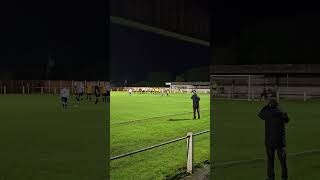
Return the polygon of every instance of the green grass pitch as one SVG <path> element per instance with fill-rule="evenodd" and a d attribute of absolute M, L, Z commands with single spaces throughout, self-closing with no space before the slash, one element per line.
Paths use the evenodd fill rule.
<path fill-rule="evenodd" d="M 266 102 L 258 102 L 218 100 L 214 100 L 213 107 L 213 127 L 215 132 L 213 137 L 214 145 L 214 154 L 215 164 L 232 161 L 247 160 L 258 158 L 265 158 L 264 133 L 264 122 L 257 117 L 257 114 Z M 287 146 L 287 153 L 297 153 L 311 150 L 320 149 L 320 110 L 319 112 L 320 102 L 286 101 L 280 101 L 281 107 L 289 114 L 290 121 L 286 128 Z M 236 180 L 240 179 L 253 180 L 262 179 L 266 178 L 266 169 L 265 162 L 263 160 L 255 162 L 245 163 L 223 167 L 216 166 L 213 170 L 213 176 L 215 180 Z M 298 156 L 287 156 L 289 177 L 290 180 L 307 180 L 320 179 L 320 153 L 314 153 L 310 154 L 302 154 Z M 276 179 L 281 179 L 281 171 L 278 159 L 275 157 L 276 173 Z"/>
<path fill-rule="evenodd" d="M 69 109 L 65 111 L 62 110 L 59 96 L 49 95 L 0 95 L 0 180 L 56 180 L 60 179 L 77 180 L 83 180 L 104 179 L 106 172 L 105 168 L 106 126 L 106 103 L 101 103 L 97 105 L 88 102 L 74 106 L 75 102 L 73 96 L 71 100 Z"/>
<path fill-rule="evenodd" d="M 200 100 L 201 119 L 193 120 L 191 93 L 187 94 L 172 94 L 165 96 L 150 94 L 134 94 L 130 97 L 127 93 L 121 92 L 111 92 L 111 104 L 110 108 L 111 118 L 111 157 L 118 155 L 184 136 L 189 132 L 199 132 L 210 128 L 209 115 L 209 94 L 200 94 L 201 102 Z M 179 142 L 157 148 L 127 157 L 111 161 L 111 179 L 116 180 L 125 180 L 129 179 L 136 180 L 152 179 L 152 180 L 172 178 L 186 167 L 187 156 L 186 139 Z M 195 137 L 194 151 L 194 161 L 198 164 L 210 159 L 210 133 L 206 133 Z"/>

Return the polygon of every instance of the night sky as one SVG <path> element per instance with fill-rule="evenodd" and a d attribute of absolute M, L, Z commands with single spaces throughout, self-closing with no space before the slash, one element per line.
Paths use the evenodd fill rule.
<path fill-rule="evenodd" d="M 147 32 L 125 27 L 117 24 L 111 23 L 110 27 L 111 29 L 110 36 L 112 46 L 110 51 L 111 55 L 111 77 L 112 81 L 123 82 L 128 79 L 128 83 L 143 81 L 148 79 L 148 74 L 152 72 L 170 72 L 173 78 L 189 69 L 201 67 L 209 67 L 210 63 L 210 48 L 200 45 L 182 41 Z"/>
<path fill-rule="evenodd" d="M 0 77 L 14 79 L 43 79 L 47 78 L 46 69 L 49 56 L 56 61 L 51 69 L 51 73 L 47 77 L 51 79 L 81 79 L 85 78 L 92 79 L 108 79 L 108 25 L 108 8 L 106 0 L 102 4 L 85 3 L 70 1 L 55 1 L 51 3 L 47 2 L 40 3 L 30 2 L 21 2 L 17 3 L 13 1 L 10 4 L 6 4 L 1 12 L 1 43 L 0 56 L 1 60 L 0 73 Z"/>
<path fill-rule="evenodd" d="M 284 6 L 271 4 L 257 4 L 242 4 L 237 7 L 219 8 L 213 15 L 211 25 L 212 29 L 212 40 L 215 39 L 215 48 L 212 50 L 213 54 L 212 64 L 295 64 L 304 63 L 309 64 L 316 63 L 320 57 L 320 33 L 319 21 L 320 15 L 319 11 L 310 9 L 305 9 L 294 7 L 290 5 Z"/>
<path fill-rule="evenodd" d="M 240 2 L 227 7 L 216 5 L 212 8 L 211 29 L 211 36 L 214 47 L 210 49 L 202 46 L 180 41 L 150 33 L 124 27 L 114 24 L 109 25 L 108 2 L 103 0 L 100 4 L 86 3 L 79 1 L 55 1 L 50 4 L 46 2 L 11 2 L 1 6 L 0 16 L 1 28 L 0 57 L 1 61 L 0 72 L 0 78 L 21 79 L 108 79 L 110 65 L 112 78 L 116 81 L 139 81 L 147 79 L 149 72 L 170 72 L 173 77 L 191 68 L 205 66 L 210 64 L 275 64 L 316 63 L 320 57 L 320 28 L 319 24 L 320 14 L 318 10 L 290 4 L 265 4 Z M 46 69 L 49 57 L 56 60 L 54 66 L 50 69 L 51 73 L 47 74 Z M 108 39 L 110 33 L 111 39 Z"/>
<path fill-rule="evenodd" d="M 210 49 L 202 46 L 184 42 L 153 34 L 112 24 L 109 26 L 108 1 L 98 4 L 76 1 L 55 1 L 51 3 L 47 2 L 12 2 L 1 7 L 3 8 L 1 12 L 1 43 L 0 56 L 1 60 L 0 73 L 0 78 L 5 79 L 87 79 L 108 79 L 110 65 L 114 81 L 122 81 L 126 79 L 130 82 L 147 80 L 149 72 L 170 72 L 173 78 L 191 68 L 204 67 L 208 67 L 210 63 Z M 47 74 L 49 59 L 53 59 L 54 63 Z M 204 6 L 209 1 L 202 1 L 198 3 Z M 112 62 L 109 63 L 109 56 L 111 56 Z M 111 35 L 111 40 L 107 39 L 109 34 Z M 110 42 L 111 48 L 108 47 Z M 112 32 L 109 33 L 110 28 Z"/>

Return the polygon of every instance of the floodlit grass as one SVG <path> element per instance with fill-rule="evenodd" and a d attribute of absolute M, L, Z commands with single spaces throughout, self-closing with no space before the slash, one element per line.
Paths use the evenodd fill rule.
<path fill-rule="evenodd" d="M 216 164 L 229 161 L 247 160 L 265 157 L 264 134 L 264 122 L 257 117 L 257 114 L 266 102 L 230 101 L 215 100 L 213 108 L 214 120 L 213 124 L 215 129 L 214 138 L 214 156 Z M 287 153 L 296 153 L 314 149 L 320 149 L 320 142 L 317 137 L 320 137 L 320 113 L 319 108 L 320 102 L 283 101 L 281 101 L 281 106 L 288 114 L 291 119 L 287 127 L 286 135 L 287 139 Z M 266 168 L 264 160 L 251 163 L 241 164 L 225 167 L 215 167 L 213 174 L 215 180 L 236 180 L 240 179 L 253 180 L 262 179 L 266 177 Z M 320 172 L 318 171 L 320 167 L 320 153 L 306 154 L 299 156 L 288 156 L 289 179 L 296 180 L 320 179 Z M 277 157 L 275 158 L 276 169 L 276 179 L 281 179 L 281 171 Z"/>
<path fill-rule="evenodd" d="M 209 115 L 209 95 L 200 95 L 201 100 L 200 105 L 202 118 L 199 120 L 193 120 L 191 94 L 170 94 L 170 96 L 165 96 L 149 94 L 135 94 L 131 97 L 126 93 L 116 92 L 112 92 L 111 97 L 111 157 L 122 154 L 184 136 L 189 132 L 199 132 L 210 128 Z M 169 178 L 175 175 L 182 169 L 186 167 L 186 139 L 179 142 L 164 146 L 120 159 L 111 161 L 111 179 L 116 180 L 125 180 L 130 179 L 137 180 L 152 179 L 152 180 Z M 210 149 L 210 135 L 207 133 L 195 137 L 195 163 L 200 163 L 209 159 Z"/>
<path fill-rule="evenodd" d="M 104 179 L 106 173 L 105 169 L 106 125 L 106 104 L 102 103 L 98 105 L 91 103 L 85 103 L 78 105 L 78 107 L 71 105 L 69 109 L 65 111 L 61 109 L 59 96 L 50 95 L 0 95 L 0 180 L 56 180 L 60 179 L 77 180 L 83 180 Z"/>

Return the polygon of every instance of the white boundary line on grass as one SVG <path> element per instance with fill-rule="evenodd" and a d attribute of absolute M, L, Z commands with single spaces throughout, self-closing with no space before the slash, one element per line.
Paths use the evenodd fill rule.
<path fill-rule="evenodd" d="M 151 117 L 139 119 L 127 121 L 122 121 L 114 123 L 111 123 L 111 125 L 115 125 L 122 124 L 132 123 L 134 122 L 146 120 L 151 119 L 155 119 L 163 117 L 173 116 L 178 115 L 192 113 L 194 113 L 189 111 L 187 112 L 182 112 L 173 114 L 161 115 L 162 116 Z M 199 110 L 202 111 L 209 111 L 209 109 L 205 109 L 203 110 Z"/>
<path fill-rule="evenodd" d="M 252 163 L 258 161 L 265 161 L 265 158 L 254 158 L 256 159 L 246 160 L 230 161 L 225 162 L 221 163 L 217 163 L 213 164 L 213 168 L 219 167 L 223 167 L 235 165 L 248 163 Z M 313 150 L 309 150 L 300 152 L 292 153 L 288 153 L 287 156 L 296 156 L 309 154 L 320 153 L 320 149 L 311 149 Z"/>

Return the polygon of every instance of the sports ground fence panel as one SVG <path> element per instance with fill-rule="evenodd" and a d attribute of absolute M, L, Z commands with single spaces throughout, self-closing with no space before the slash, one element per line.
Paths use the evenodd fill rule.
<path fill-rule="evenodd" d="M 215 99 L 221 99 L 246 100 L 258 100 L 263 99 L 262 94 L 263 90 L 270 90 L 274 92 L 279 100 L 283 99 L 292 100 L 300 100 L 304 101 L 315 100 L 320 100 L 320 78 L 316 77 L 290 77 L 282 77 L 278 78 L 272 77 L 268 77 L 261 75 L 211 75 L 211 90 Z"/>
<path fill-rule="evenodd" d="M 104 85 L 108 86 L 109 82 L 105 81 L 90 81 L 82 80 L 84 81 L 63 80 L 0 80 L 0 94 L 59 94 L 61 89 L 65 87 L 70 89 L 72 93 L 76 93 L 76 85 L 78 82 L 82 82 L 85 86 L 89 85 L 93 86 L 98 85 Z"/>
<path fill-rule="evenodd" d="M 205 94 L 209 94 L 210 92 L 210 86 L 204 86 L 200 87 L 189 85 L 191 86 L 185 86 L 177 87 L 175 86 L 171 88 L 169 87 L 112 87 L 111 90 L 113 91 L 128 92 L 129 89 L 133 89 L 131 90 L 135 93 L 149 93 L 154 91 L 155 90 L 159 93 L 163 90 L 164 92 L 168 91 L 171 93 L 190 93 L 194 90 L 196 90 L 197 93 Z"/>

